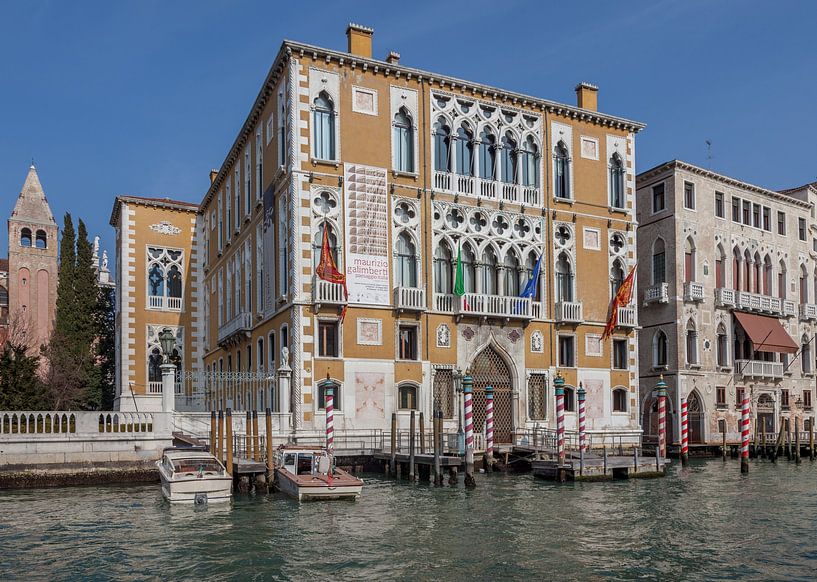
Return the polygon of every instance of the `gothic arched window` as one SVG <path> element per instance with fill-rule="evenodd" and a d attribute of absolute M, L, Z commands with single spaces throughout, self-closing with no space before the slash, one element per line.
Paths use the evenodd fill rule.
<path fill-rule="evenodd" d="M 461 175 L 469 176 L 473 176 L 473 134 L 467 126 L 464 124 L 458 128 L 456 138 L 456 172 Z"/>
<path fill-rule="evenodd" d="M 558 198 L 570 199 L 569 156 L 567 146 L 563 141 L 559 141 L 556 146 L 554 151 L 555 169 L 555 196 Z"/>
<path fill-rule="evenodd" d="M 321 92 L 313 103 L 313 125 L 314 153 L 315 157 L 325 160 L 335 160 L 335 112 L 333 103 L 326 92 Z"/>
<path fill-rule="evenodd" d="M 516 183 L 517 179 L 517 145 L 515 141 L 511 136 L 509 132 L 502 138 L 501 165 L 501 176 L 502 182 L 509 183 Z"/>
<path fill-rule="evenodd" d="M 405 108 L 401 108 L 395 116 L 394 123 L 395 170 L 405 172 L 414 172 L 414 151 L 413 127 L 411 119 Z"/>
<path fill-rule="evenodd" d="M 610 205 L 614 208 L 624 208 L 624 173 L 625 173 L 623 161 L 619 154 L 615 152 L 610 159 Z"/>
<path fill-rule="evenodd" d="M 538 187 L 539 172 L 538 169 L 538 159 L 539 157 L 538 148 L 532 136 L 529 136 L 523 143 L 523 147 L 521 151 L 522 185 L 530 187 Z"/>
<path fill-rule="evenodd" d="M 398 235 L 397 242 L 397 285 L 403 287 L 417 287 L 417 256 L 415 246 L 408 234 L 404 232 Z"/>
<path fill-rule="evenodd" d="M 435 250 L 433 263 L 434 265 L 434 284 L 435 292 L 441 294 L 452 294 L 452 271 L 453 265 L 451 249 L 446 241 L 441 240 Z"/>
<path fill-rule="evenodd" d="M 487 128 L 480 133 L 480 138 L 478 151 L 479 171 L 479 178 L 487 180 L 493 180 L 495 175 L 495 156 L 496 140 L 493 134 Z"/>
<path fill-rule="evenodd" d="M 555 271 L 556 275 L 556 302 L 573 302 L 574 276 L 571 263 L 566 253 L 562 252 L 557 259 Z"/>
<path fill-rule="evenodd" d="M 440 117 L 435 124 L 433 129 L 434 143 L 434 170 L 442 172 L 450 172 L 450 148 L 451 132 L 449 127 L 446 123 L 444 118 Z"/>

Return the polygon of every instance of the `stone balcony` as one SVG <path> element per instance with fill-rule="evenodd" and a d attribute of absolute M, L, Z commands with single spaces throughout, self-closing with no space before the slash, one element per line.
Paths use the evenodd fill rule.
<path fill-rule="evenodd" d="M 434 189 L 449 193 L 491 200 L 500 200 L 507 203 L 514 203 L 535 206 L 542 206 L 541 192 L 538 187 L 485 179 L 472 176 L 467 176 L 449 172 L 434 171 Z"/>
<path fill-rule="evenodd" d="M 318 307 L 323 304 L 330 305 L 344 305 L 347 303 L 344 291 L 343 285 L 326 281 L 317 277 L 313 277 L 312 291 L 313 303 Z"/>
<path fill-rule="evenodd" d="M 626 307 L 620 307 L 617 311 L 617 317 L 616 326 L 624 328 L 633 328 L 637 326 L 637 309 L 633 306 Z"/>
<path fill-rule="evenodd" d="M 405 287 L 399 286 L 394 289 L 394 308 L 400 311 L 416 311 L 421 312 L 427 310 L 426 301 L 425 289 L 413 287 Z"/>
<path fill-rule="evenodd" d="M 813 321 L 817 320 L 817 305 L 813 304 L 799 304 L 799 318 L 802 320 L 806 320 Z"/>
<path fill-rule="evenodd" d="M 702 302 L 704 299 L 704 288 L 703 284 L 694 281 L 684 282 L 683 294 L 684 292 L 684 301 L 691 302 Z"/>
<path fill-rule="evenodd" d="M 583 306 L 581 302 L 576 302 L 562 301 L 555 304 L 555 318 L 558 323 L 583 323 Z"/>
<path fill-rule="evenodd" d="M 668 303 L 669 301 L 668 284 L 665 282 L 646 288 L 644 294 L 644 304 L 647 305 L 653 303 Z"/>
<path fill-rule="evenodd" d="M 782 363 L 756 360 L 735 360 L 735 376 L 742 378 L 755 378 L 775 380 L 782 379 L 784 374 L 784 368 Z"/>
<path fill-rule="evenodd" d="M 524 297 L 490 295 L 467 293 L 461 297 L 453 294 L 435 294 L 434 306 L 437 311 L 452 313 L 462 316 L 469 315 L 510 320 L 528 320 L 533 319 L 534 315 L 533 303 L 530 298 Z"/>
<path fill-rule="evenodd" d="M 715 302 L 717 307 L 732 308 L 741 310 L 773 315 L 780 317 L 790 317 L 797 314 L 796 304 L 791 301 L 769 296 L 726 288 L 717 288 L 715 295 Z"/>
<path fill-rule="evenodd" d="M 252 314 L 248 312 L 241 312 L 236 316 L 229 320 L 218 328 L 218 345 L 223 346 L 235 343 L 243 337 L 250 337 L 252 329 Z"/>

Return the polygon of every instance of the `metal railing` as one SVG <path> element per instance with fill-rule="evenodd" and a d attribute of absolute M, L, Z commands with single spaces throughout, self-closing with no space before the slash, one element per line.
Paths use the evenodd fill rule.
<path fill-rule="evenodd" d="M 204 411 L 230 408 L 236 410 L 256 409 L 262 411 L 269 407 L 274 412 L 279 412 L 280 402 L 275 373 L 263 371 L 252 372 L 222 372 L 188 371 L 182 373 L 176 392 L 176 411 Z"/>

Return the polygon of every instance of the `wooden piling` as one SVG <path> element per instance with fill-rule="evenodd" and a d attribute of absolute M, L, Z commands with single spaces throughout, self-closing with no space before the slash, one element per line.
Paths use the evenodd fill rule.
<path fill-rule="evenodd" d="M 724 431 L 722 434 L 722 458 L 724 462 L 727 460 L 727 437 L 726 430 L 724 427 Z"/>
<path fill-rule="evenodd" d="M 638 449 L 637 445 L 633 445 L 633 452 L 634 472 L 637 473 L 638 471 L 638 465 L 639 461 L 638 456 Z"/>
<path fill-rule="evenodd" d="M 815 460 L 814 439 L 814 422 L 813 417 L 809 422 L 809 448 L 810 460 Z"/>
<path fill-rule="evenodd" d="M 267 482 L 271 487 L 274 477 L 274 461 L 272 435 L 272 414 L 270 408 L 266 408 L 265 412 L 266 430 L 265 440 L 266 448 L 266 464 L 268 477 L 267 478 Z"/>
<path fill-rule="evenodd" d="M 259 449 L 259 430 L 257 410 L 252 410 L 252 427 L 253 431 L 252 448 L 252 456 L 253 460 L 258 462 L 261 461 L 261 457 Z"/>
<path fill-rule="evenodd" d="M 408 473 L 409 481 L 414 482 L 415 480 L 415 431 L 416 427 L 415 412 L 413 409 L 410 414 L 410 423 L 409 446 L 409 464 Z"/>
<path fill-rule="evenodd" d="M 795 438 L 794 436 L 795 444 L 795 460 L 796 464 L 800 464 L 801 462 L 800 442 L 799 419 L 798 417 L 795 417 L 794 422 L 794 428 Z"/>
<path fill-rule="evenodd" d="M 765 421 L 761 433 L 761 455 L 762 459 L 767 457 L 767 437 L 765 427 Z"/>
<path fill-rule="evenodd" d="M 434 484 L 438 486 L 443 486 L 443 476 L 441 468 L 442 431 L 442 414 L 441 410 L 435 410 L 433 416 L 433 430 L 434 464 Z"/>
<path fill-rule="evenodd" d="M 425 434 L 424 413 L 421 411 L 419 414 L 419 444 L 420 454 L 423 455 L 425 454 Z"/>
<path fill-rule="evenodd" d="M 210 426 L 210 435 L 209 452 L 215 456 L 216 456 L 216 450 L 217 442 L 216 444 L 217 432 L 217 419 L 215 411 L 211 411 Z"/>
<path fill-rule="evenodd" d="M 604 443 L 603 448 L 603 474 L 605 478 L 607 475 L 608 460 L 608 456 L 606 446 Z"/>
<path fill-rule="evenodd" d="M 222 410 L 219 410 L 217 423 L 218 425 L 217 429 L 216 456 L 220 462 L 224 462 L 224 415 Z"/>
<path fill-rule="evenodd" d="M 390 442 L 391 448 L 390 452 L 391 456 L 390 463 L 390 473 L 392 477 L 396 477 L 397 473 L 396 462 L 397 420 L 397 415 L 393 411 L 391 421 L 391 433 Z"/>
<path fill-rule="evenodd" d="M 231 475 L 233 475 L 233 444 L 232 421 L 232 412 L 230 408 L 227 408 L 225 418 L 225 430 L 226 452 L 226 466 L 227 472 Z"/>
<path fill-rule="evenodd" d="M 791 436 L 791 430 L 790 419 L 786 418 L 786 436 L 785 434 L 786 441 L 786 456 L 789 461 L 792 457 Z"/>

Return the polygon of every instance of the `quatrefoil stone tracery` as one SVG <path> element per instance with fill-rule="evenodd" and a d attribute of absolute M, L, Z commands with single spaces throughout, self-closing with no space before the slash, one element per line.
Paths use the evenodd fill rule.
<path fill-rule="evenodd" d="M 610 240 L 610 247 L 611 251 L 615 254 L 620 254 L 624 248 L 625 242 L 621 234 L 615 232 L 612 236 Z"/>
<path fill-rule="evenodd" d="M 323 191 L 313 199 L 313 203 L 316 210 L 320 215 L 327 215 L 333 212 L 337 206 L 337 202 L 329 192 Z"/>
<path fill-rule="evenodd" d="M 564 225 L 557 227 L 555 234 L 556 242 L 561 246 L 565 246 L 569 244 L 571 240 L 572 236 L 570 230 Z"/>
<path fill-rule="evenodd" d="M 401 202 L 396 205 L 395 210 L 395 216 L 397 221 L 402 224 L 408 224 L 415 218 L 416 214 L 415 210 L 412 206 L 405 202 Z"/>

